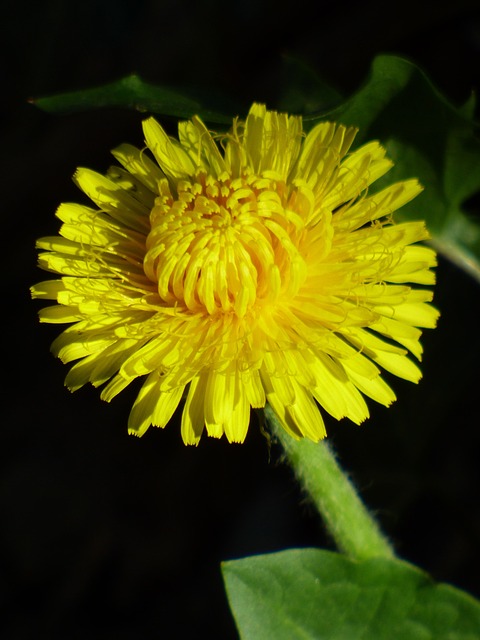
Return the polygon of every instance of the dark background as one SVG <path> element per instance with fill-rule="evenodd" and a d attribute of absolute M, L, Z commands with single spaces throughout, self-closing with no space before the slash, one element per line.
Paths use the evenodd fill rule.
<path fill-rule="evenodd" d="M 37 324 L 38 304 L 30 301 L 28 287 L 46 276 L 36 268 L 35 239 L 58 231 L 54 212 L 60 201 L 84 200 L 70 180 L 77 164 L 104 171 L 110 162 L 109 149 L 125 141 L 141 145 L 140 113 L 117 110 L 62 116 L 47 115 L 26 102 L 29 97 L 89 87 L 135 71 L 151 81 L 225 92 L 240 104 L 263 100 L 273 106 L 277 97 L 282 54 L 300 55 L 346 96 L 363 82 L 376 52 L 400 53 L 419 63 L 453 102 L 460 105 L 480 83 L 480 12 L 478 2 L 459 1 L 438 6 L 408 0 L 388 3 L 373 0 L 340 3 L 206 0 L 202 3 L 137 1 L 56 2 L 2 2 L 2 167 L 3 362 L 0 492 L 0 637 L 10 640 L 29 638 L 68 639 L 204 638 L 228 640 L 237 636 L 223 590 L 219 565 L 222 560 L 298 546 L 331 546 L 317 517 L 294 483 L 275 446 L 270 451 L 254 420 L 243 447 L 205 438 L 197 449 L 183 447 L 175 422 L 163 431 L 152 429 L 140 440 L 126 436 L 126 419 L 137 389 L 127 390 L 110 405 L 100 402 L 97 391 L 88 387 L 71 396 L 62 385 L 67 369 L 51 356 L 48 347 L 60 328 Z M 435 301 L 443 312 L 438 330 L 425 334 L 424 380 L 417 386 L 394 380 L 399 401 L 390 410 L 372 406 L 372 419 L 361 427 L 328 421 L 330 440 L 402 557 L 420 565 L 437 577 L 480 595 L 479 422 L 478 413 L 479 285 L 450 264 L 440 261 Z M 471 202 L 471 215 L 478 215 L 478 202 Z"/>

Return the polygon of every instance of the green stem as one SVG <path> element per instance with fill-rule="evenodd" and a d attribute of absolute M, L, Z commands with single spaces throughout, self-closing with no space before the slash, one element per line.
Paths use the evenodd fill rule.
<path fill-rule="evenodd" d="M 393 558 L 394 553 L 390 545 L 365 507 L 353 486 L 338 464 L 333 453 L 325 442 L 315 443 L 307 439 L 295 440 L 283 429 L 271 407 L 267 405 L 265 409 L 265 415 L 275 435 L 281 443 L 288 458 L 301 484 L 310 495 L 322 517 L 339 550 L 351 558 L 360 560 L 375 557 Z"/>

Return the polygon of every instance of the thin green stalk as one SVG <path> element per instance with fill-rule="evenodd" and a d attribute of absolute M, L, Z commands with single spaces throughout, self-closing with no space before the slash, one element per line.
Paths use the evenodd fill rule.
<path fill-rule="evenodd" d="M 281 443 L 301 485 L 308 492 L 322 517 L 339 550 L 351 558 L 360 560 L 375 557 L 391 558 L 395 555 L 389 543 L 380 530 L 377 524 L 364 505 L 353 486 L 337 462 L 329 446 L 324 442 L 315 443 L 307 439 L 295 440 L 284 430 L 272 409 L 267 405 L 265 409 L 265 415 L 275 435 Z"/>

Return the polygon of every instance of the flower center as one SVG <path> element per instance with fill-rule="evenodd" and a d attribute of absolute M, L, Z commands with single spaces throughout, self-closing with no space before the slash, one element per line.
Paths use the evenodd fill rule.
<path fill-rule="evenodd" d="M 242 318 L 255 306 L 274 303 L 280 295 L 294 295 L 305 275 L 305 263 L 297 248 L 303 226 L 301 217 L 288 209 L 288 189 L 285 183 L 274 176 L 263 177 L 247 174 L 239 178 L 232 178 L 226 173 L 218 178 L 199 173 L 193 181 L 178 181 L 175 198 L 166 180 L 160 184 L 160 194 L 151 213 L 151 230 L 147 239 L 147 251 L 144 262 L 145 274 L 157 285 L 160 298 L 167 304 L 184 306 L 191 311 L 211 314 L 233 313 Z"/>

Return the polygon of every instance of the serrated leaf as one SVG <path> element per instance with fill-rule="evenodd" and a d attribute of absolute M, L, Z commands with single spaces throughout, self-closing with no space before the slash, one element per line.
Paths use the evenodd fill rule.
<path fill-rule="evenodd" d="M 455 107 L 433 84 L 424 71 L 413 62 L 397 56 L 381 54 L 375 57 L 372 63 L 368 77 L 362 87 L 342 103 L 329 111 L 310 116 L 304 119 L 312 124 L 319 120 L 331 119 L 359 127 L 359 139 L 371 138 L 372 126 L 377 130 L 383 125 L 387 133 L 392 129 L 409 130 L 414 135 L 422 131 L 431 135 L 440 131 L 439 123 L 448 124 L 449 119 L 471 125 L 472 100 L 461 108 Z M 390 115 L 402 113 L 402 120 L 393 120 Z M 422 122 L 425 110 L 429 111 L 429 121 Z M 424 130 L 426 125 L 431 131 Z"/>
<path fill-rule="evenodd" d="M 474 96 L 462 107 L 455 107 L 437 90 L 422 70 L 412 62 L 395 56 L 381 55 L 373 61 L 369 77 L 359 91 L 330 112 L 305 118 L 310 125 L 321 119 L 330 119 L 359 127 L 358 142 L 379 138 L 396 164 L 385 178 L 387 182 L 417 177 L 425 188 L 424 193 L 396 214 L 397 219 L 425 219 L 432 236 L 432 242 L 439 252 L 460 266 L 480 281 L 480 225 L 463 211 L 463 202 L 480 191 L 480 145 L 478 124 L 472 120 L 475 105 Z"/>
<path fill-rule="evenodd" d="M 96 88 L 60 94 L 48 97 L 33 99 L 32 103 L 45 111 L 53 113 L 67 113 L 109 107 L 118 107 L 131 109 L 184 119 L 197 115 L 207 122 L 230 125 L 232 120 L 231 116 L 205 106 L 203 102 L 190 96 L 187 92 L 164 86 L 157 86 L 149 83 L 136 75 L 130 75 L 115 82 Z"/>
<path fill-rule="evenodd" d="M 480 636 L 480 603 L 467 594 L 449 585 L 434 582 L 426 573 L 403 561 L 379 558 L 358 562 L 336 553 L 315 549 L 294 549 L 266 555 L 255 556 L 223 563 L 222 569 L 231 608 L 242 640 L 385 640 L 478 640 Z"/>

